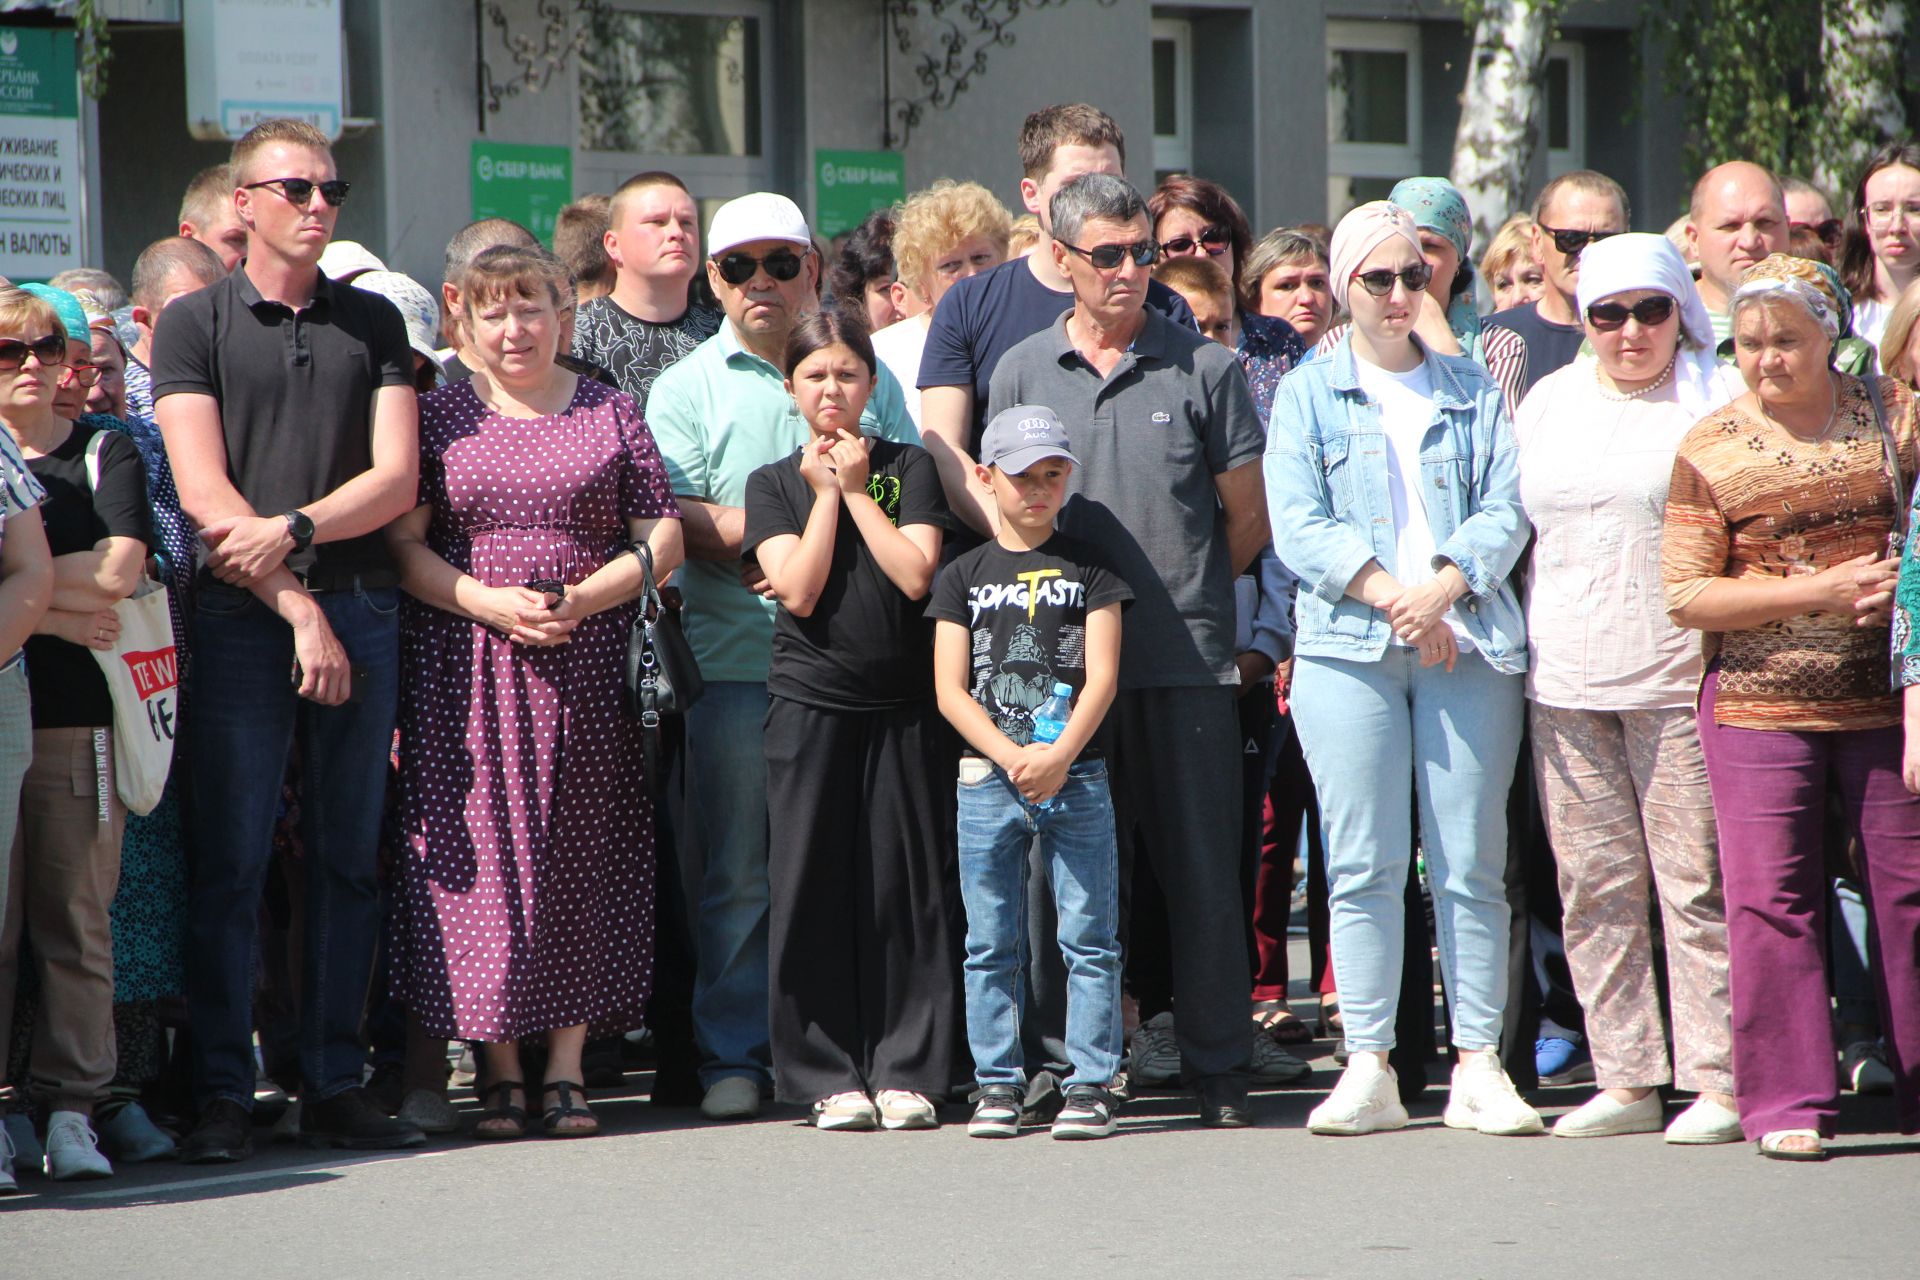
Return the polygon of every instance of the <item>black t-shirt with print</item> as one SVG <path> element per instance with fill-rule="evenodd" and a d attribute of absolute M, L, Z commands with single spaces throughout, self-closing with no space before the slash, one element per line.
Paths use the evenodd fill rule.
<path fill-rule="evenodd" d="M 131 537 L 152 548 L 155 544 L 148 501 L 144 466 L 134 442 L 116 432 L 101 430 L 98 488 L 90 488 L 85 461 L 87 444 L 98 429 L 76 424 L 65 442 L 45 456 L 28 459 L 28 467 L 48 493 L 40 508 L 52 556 L 90 551 L 105 537 Z M 110 725 L 113 720 L 112 695 L 91 650 L 50 635 L 35 635 L 25 645 L 34 727 L 42 729 Z"/>
<path fill-rule="evenodd" d="M 810 616 L 802 618 L 781 607 L 777 611 L 768 686 L 770 694 L 829 710 L 866 710 L 903 705 L 932 697 L 931 628 L 920 602 L 910 600 L 887 577 L 843 504 L 838 517 L 832 558 L 826 581 Z M 919 523 L 950 528 L 950 516 L 932 457 L 920 448 L 871 438 L 868 491 L 897 528 Z M 799 472 L 800 449 L 751 473 L 746 487 L 743 554 L 751 556 L 760 544 L 776 535 L 803 535 L 814 494 Z"/>
<path fill-rule="evenodd" d="M 572 355 L 593 362 L 610 372 L 616 385 L 634 398 L 644 414 L 651 387 L 658 374 L 716 333 L 724 318 L 721 312 L 691 304 L 682 316 L 671 322 L 650 322 L 627 313 L 607 295 L 582 303 L 576 312 Z"/>
<path fill-rule="evenodd" d="M 1132 602 L 1133 592 L 1091 545 L 1058 533 L 1035 550 L 1017 552 L 990 541 L 957 558 L 939 577 L 927 615 L 930 619 L 957 623 L 970 630 L 970 692 L 1009 739 L 1019 746 L 1033 741 L 1033 714 L 1060 681 L 1072 686 L 1076 698 L 1085 684 L 1085 626 L 1088 613 L 1110 604 Z M 1101 756 L 1103 734 L 1095 733 L 1080 758 Z M 980 755 L 969 743 L 966 753 Z"/>

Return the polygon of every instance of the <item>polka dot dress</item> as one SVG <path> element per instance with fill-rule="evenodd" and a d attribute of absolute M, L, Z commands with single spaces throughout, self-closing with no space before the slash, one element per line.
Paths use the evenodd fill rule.
<path fill-rule="evenodd" d="M 650 986 L 653 945 L 654 835 L 638 725 L 622 707 L 622 669 L 632 604 L 583 619 L 567 645 L 539 650 L 516 646 L 492 629 L 408 599 L 405 623 L 401 743 L 402 815 L 407 846 L 393 967 L 395 993 L 434 1036 L 499 1041 L 586 1022 L 605 1034 L 639 1026 Z M 583 377 L 566 412 L 534 420 L 506 418 L 488 410 L 465 382 L 440 389 L 421 400 L 421 500 L 434 507 L 427 542 L 438 555 L 489 586 L 522 585 L 533 579 L 585 580 L 628 540 L 625 520 L 679 515 L 656 447 L 632 398 Z"/>

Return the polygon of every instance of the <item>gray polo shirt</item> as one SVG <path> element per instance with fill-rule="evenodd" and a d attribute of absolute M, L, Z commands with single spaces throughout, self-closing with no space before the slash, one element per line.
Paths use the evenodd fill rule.
<path fill-rule="evenodd" d="M 1081 357 L 1065 334 L 1071 309 L 1050 327 L 1016 344 L 1002 358 L 991 379 L 988 415 L 1020 403 L 1050 406 L 1066 427 L 1072 450 L 1079 460 L 1057 523 L 1060 530 L 1104 550 L 1137 598 L 1125 617 L 1119 683 L 1123 689 L 1236 684 L 1234 574 L 1214 477 L 1261 458 L 1265 438 L 1243 370 L 1233 352 L 1147 309 L 1145 326 L 1107 379 Z"/>

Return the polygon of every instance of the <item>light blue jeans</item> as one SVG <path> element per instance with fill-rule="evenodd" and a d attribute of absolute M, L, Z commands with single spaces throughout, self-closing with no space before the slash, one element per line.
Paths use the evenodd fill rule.
<path fill-rule="evenodd" d="M 1067 969 L 1066 1050 L 1073 1071 L 1066 1083 L 1107 1086 L 1118 1071 L 1122 1043 L 1115 823 L 1104 760 L 1077 762 L 1048 807 L 1028 804 L 998 768 L 976 782 L 961 781 L 957 788 L 960 884 L 967 920 L 964 984 L 968 1038 L 979 1086 L 1025 1084 L 1019 1029 L 1025 997 L 1022 984 L 1027 948 L 1027 848 L 1037 835 L 1056 907 L 1058 943 Z"/>
<path fill-rule="evenodd" d="M 1411 819 L 1415 789 L 1427 874 L 1435 901 L 1437 941 L 1456 1047 L 1471 1051 L 1498 1047 L 1508 990 L 1507 957 L 1510 916 L 1503 880 L 1507 851 L 1506 801 L 1514 775 L 1524 716 L 1524 676 L 1498 673 L 1476 653 L 1462 654 L 1451 674 L 1443 666 L 1421 667 L 1414 651 L 1394 644 L 1378 662 L 1302 656 L 1296 664 L 1292 703 L 1303 750 L 1315 781 L 1326 830 L 1333 960 L 1349 1050 L 1390 1051 L 1403 961 L 1404 890 L 1413 848 Z"/>
<path fill-rule="evenodd" d="M 687 777 L 703 854 L 694 931 L 697 955 L 692 1009 L 704 1087 L 728 1076 L 743 1076 L 765 1085 L 771 1079 L 768 937 L 768 811 L 764 729 L 770 700 L 764 683 L 711 682 L 687 716 Z"/>

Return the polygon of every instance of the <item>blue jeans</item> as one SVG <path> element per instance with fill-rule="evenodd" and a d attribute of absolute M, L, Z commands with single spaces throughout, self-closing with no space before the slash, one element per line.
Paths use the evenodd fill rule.
<path fill-rule="evenodd" d="M 1412 852 L 1412 792 L 1415 788 L 1428 877 L 1434 894 L 1437 940 L 1456 1047 L 1472 1051 L 1498 1047 L 1507 995 L 1510 910 L 1505 897 L 1506 807 L 1524 722 L 1524 677 L 1496 672 L 1478 653 L 1461 654 L 1453 673 L 1440 666 L 1422 668 L 1413 650 L 1393 644 L 1377 662 L 1302 656 L 1296 666 L 1292 705 L 1303 749 L 1317 789 L 1325 822 L 1333 960 L 1349 1049 L 1384 1052 L 1392 1048 L 1404 949 L 1404 894 Z"/>
<path fill-rule="evenodd" d="M 1122 1046 L 1115 825 L 1104 760 L 1073 764 L 1059 793 L 1045 809 L 1026 802 L 998 768 L 976 782 L 963 781 L 957 786 L 960 884 L 967 920 L 964 984 L 968 1035 L 978 1085 L 1023 1085 L 1025 1077 L 1018 1033 L 1024 998 L 1021 978 L 1027 945 L 1025 891 L 1028 847 L 1036 835 L 1048 868 L 1058 920 L 1058 941 L 1067 969 L 1066 1048 L 1072 1072 L 1067 1083 L 1106 1086 L 1118 1071 Z"/>
<path fill-rule="evenodd" d="M 714 682 L 687 715 L 687 774 L 698 842 L 704 854 L 694 927 L 696 952 L 693 1014 L 703 1087 L 729 1076 L 744 1076 L 766 1085 L 771 1079 L 768 936 L 768 804 L 764 734 L 770 699 L 763 683 Z"/>
<path fill-rule="evenodd" d="M 255 1079 L 252 1039 L 256 925 L 290 747 L 298 737 L 303 767 L 302 826 L 307 891 L 299 1044 L 303 1096 L 326 1099 L 360 1084 L 366 1054 L 359 1034 L 380 920 L 377 855 L 398 691 L 398 591 L 392 588 L 327 591 L 314 596 L 356 669 L 350 702 L 329 708 L 298 698 L 290 679 L 295 652 L 291 628 L 250 592 L 202 580 L 192 619 L 193 668 L 192 721 L 186 737 L 191 767 L 189 825 L 194 861 L 188 911 L 187 987 L 194 1040 L 196 1091 L 201 1106 L 223 1098 L 251 1108 Z"/>

